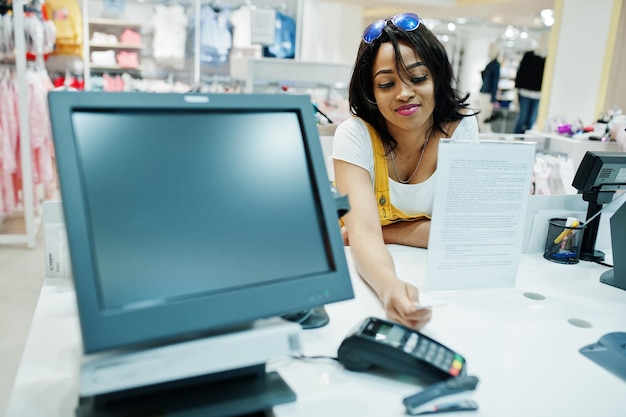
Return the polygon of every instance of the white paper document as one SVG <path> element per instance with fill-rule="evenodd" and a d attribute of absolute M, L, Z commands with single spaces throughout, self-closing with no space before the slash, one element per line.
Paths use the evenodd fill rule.
<path fill-rule="evenodd" d="M 482 142 L 478 145 L 442 142 L 439 146 L 436 193 L 430 230 L 425 291 L 447 291 L 514 287 L 522 244 L 535 155 L 535 144 L 521 142 Z"/>

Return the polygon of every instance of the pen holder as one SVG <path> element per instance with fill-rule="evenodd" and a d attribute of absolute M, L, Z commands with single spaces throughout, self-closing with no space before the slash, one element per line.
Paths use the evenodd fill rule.
<path fill-rule="evenodd" d="M 544 258 L 551 261 L 564 264 L 575 264 L 579 262 L 580 250 L 585 225 L 571 226 L 566 226 L 567 219 L 561 218 L 553 218 L 549 220 L 549 226 L 545 245 Z"/>

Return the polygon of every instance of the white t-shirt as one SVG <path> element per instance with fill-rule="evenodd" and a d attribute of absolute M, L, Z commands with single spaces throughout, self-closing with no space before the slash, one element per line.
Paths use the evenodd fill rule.
<path fill-rule="evenodd" d="M 372 145 L 370 135 L 367 127 L 363 120 L 357 117 L 353 117 L 344 121 L 338 126 L 334 136 L 332 158 L 345 161 L 361 167 L 368 171 L 374 185 L 374 161 Z M 389 178 L 390 195 L 391 203 L 397 208 L 410 215 L 424 214 L 431 215 L 433 206 L 436 182 L 435 181 L 437 170 L 432 176 L 425 181 L 417 184 L 403 184 Z M 464 117 L 460 122 L 449 140 L 453 142 L 465 142 L 479 143 L 479 133 L 476 117 Z"/>
<path fill-rule="evenodd" d="M 185 8 L 181 5 L 175 4 L 170 6 L 162 5 L 156 5 L 153 15 L 149 23 L 148 29 L 152 29 L 153 33 L 153 55 L 155 59 L 161 63 L 166 63 L 178 68 L 184 64 L 186 39 L 188 19 L 185 13 Z"/>

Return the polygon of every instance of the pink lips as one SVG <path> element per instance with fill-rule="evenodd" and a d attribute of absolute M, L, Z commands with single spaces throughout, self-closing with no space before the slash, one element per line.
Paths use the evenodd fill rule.
<path fill-rule="evenodd" d="M 419 106 L 415 104 L 408 104 L 410 105 L 405 105 L 401 106 L 396 109 L 396 112 L 400 114 L 400 115 L 407 116 L 413 115 L 419 108 Z"/>

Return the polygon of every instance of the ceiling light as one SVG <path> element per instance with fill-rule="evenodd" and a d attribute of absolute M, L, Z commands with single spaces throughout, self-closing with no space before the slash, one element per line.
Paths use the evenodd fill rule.
<path fill-rule="evenodd" d="M 507 26 L 507 27 L 504 33 L 503 32 L 503 37 L 506 39 L 512 39 L 516 37 L 518 33 L 518 31 L 512 26 Z"/>
<path fill-rule="evenodd" d="M 456 27 L 457 26 L 453 23 L 452 22 L 448 23 L 447 27 L 449 31 L 455 31 Z"/>
<path fill-rule="evenodd" d="M 541 11 L 540 15 L 544 25 L 548 27 L 552 26 L 554 23 L 554 14 L 553 10 L 549 9 L 545 9 Z"/>

